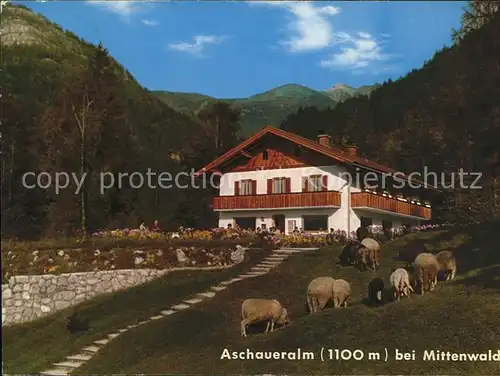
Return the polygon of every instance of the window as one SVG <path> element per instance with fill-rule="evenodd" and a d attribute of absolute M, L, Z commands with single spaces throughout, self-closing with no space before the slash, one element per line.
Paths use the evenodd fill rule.
<path fill-rule="evenodd" d="M 234 218 L 235 222 L 238 227 L 242 229 L 246 229 L 255 230 L 256 226 L 256 218 L 254 217 L 241 217 L 237 218 Z"/>
<path fill-rule="evenodd" d="M 392 221 L 384 220 L 382 222 L 382 227 L 384 231 L 392 229 Z"/>
<path fill-rule="evenodd" d="M 243 180 L 235 182 L 235 195 L 252 195 L 256 194 L 256 180 L 255 180 L 245 179 L 247 180 Z"/>
<path fill-rule="evenodd" d="M 278 194 L 289 193 L 291 190 L 291 178 L 281 177 L 277 178 L 267 179 L 267 194 Z"/>
<path fill-rule="evenodd" d="M 273 180 L 273 186 L 272 193 L 278 194 L 279 193 L 286 193 L 286 179 L 284 178 L 276 178 L 274 179 Z"/>
<path fill-rule="evenodd" d="M 367 227 L 372 225 L 373 223 L 372 218 L 368 217 L 364 217 L 362 216 L 360 220 L 361 220 L 361 227 L 363 227 L 367 228 Z"/>
<path fill-rule="evenodd" d="M 322 216 L 303 216 L 303 222 L 304 230 L 307 231 L 315 231 L 324 230 L 324 231 L 328 229 L 328 218 L 327 214 Z"/>
<path fill-rule="evenodd" d="M 303 192 L 311 192 L 326 191 L 327 189 L 327 175 L 310 175 L 312 176 L 304 177 L 303 180 Z"/>
<path fill-rule="evenodd" d="M 262 156 L 263 156 L 263 160 L 268 160 L 268 151 L 266 150 L 264 150 Z"/>

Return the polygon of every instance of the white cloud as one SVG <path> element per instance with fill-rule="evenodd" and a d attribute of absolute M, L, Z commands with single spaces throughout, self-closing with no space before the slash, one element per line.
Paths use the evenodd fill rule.
<path fill-rule="evenodd" d="M 159 24 L 159 22 L 154 20 L 143 19 L 142 22 L 144 25 L 149 26 L 158 26 Z"/>
<path fill-rule="evenodd" d="M 189 43 L 185 42 L 174 44 L 170 44 L 169 47 L 170 49 L 195 55 L 202 57 L 203 55 L 204 48 L 208 45 L 221 43 L 228 38 L 224 36 L 218 36 L 198 35 L 193 38 L 194 43 Z"/>
<path fill-rule="evenodd" d="M 341 47 L 341 52 L 332 54 L 328 60 L 321 60 L 320 65 L 326 68 L 355 71 L 365 69 L 370 65 L 374 63 L 378 63 L 376 69 L 378 71 L 385 69 L 380 66 L 380 62 L 386 61 L 395 56 L 393 55 L 384 53 L 383 49 L 382 42 L 376 41 L 370 34 L 363 32 L 358 32 L 356 37 L 353 37 L 348 34 L 344 33 L 343 38 L 343 44 L 347 43 L 351 45 L 348 47 Z"/>
<path fill-rule="evenodd" d="M 144 13 L 151 9 L 154 5 L 152 4 L 159 0 L 87 0 L 86 3 L 92 5 L 102 8 L 102 9 L 113 13 L 119 16 L 126 21 L 130 21 L 131 17 L 135 14 L 140 12 Z"/>
<path fill-rule="evenodd" d="M 310 2 L 300 1 L 289 2 L 285 1 L 278 1 L 270 2 L 257 1 L 249 3 L 252 5 L 265 5 L 273 7 L 280 7 L 285 9 L 291 14 L 292 18 L 288 25 L 288 30 L 291 34 L 288 40 L 283 41 L 280 43 L 284 46 L 291 52 L 302 52 L 319 50 L 329 46 L 334 42 L 333 33 L 333 28 L 327 16 L 337 15 L 340 11 L 339 8 L 331 6 L 317 6 Z"/>
<path fill-rule="evenodd" d="M 261 1 L 249 1 L 248 5 L 264 5 L 270 7 L 285 9 L 291 17 L 287 30 L 290 34 L 288 40 L 279 42 L 290 52 L 305 52 L 337 48 L 338 52 L 331 54 L 329 58 L 321 61 L 320 65 L 326 68 L 344 70 L 349 70 L 353 73 L 366 73 L 369 69 L 371 73 L 384 71 L 395 68 L 381 63 L 396 56 L 384 52 L 383 41 L 378 41 L 369 33 L 364 31 L 350 32 L 335 30 L 330 17 L 340 14 L 340 9 L 330 5 L 320 6 L 308 1 L 275 1 L 271 2 Z M 387 39 L 391 35 L 380 33 L 380 38 Z"/>

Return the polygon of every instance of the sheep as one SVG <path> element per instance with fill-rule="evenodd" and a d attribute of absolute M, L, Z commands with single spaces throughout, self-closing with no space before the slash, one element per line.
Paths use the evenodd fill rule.
<path fill-rule="evenodd" d="M 410 267 L 412 266 L 415 259 L 420 253 L 424 253 L 428 251 L 427 250 L 424 242 L 419 242 L 415 244 L 413 244 L 403 250 L 399 251 L 395 258 L 396 260 L 403 261 L 407 262 L 407 266 Z"/>
<path fill-rule="evenodd" d="M 400 297 L 403 296 L 409 297 L 411 292 L 415 292 L 411 285 L 409 279 L 408 271 L 402 268 L 398 268 L 391 274 L 390 278 L 390 282 L 392 287 L 394 291 L 394 297 L 396 300 L 400 300 Z"/>
<path fill-rule="evenodd" d="M 382 279 L 377 277 L 377 278 L 372 279 L 368 286 L 368 298 L 370 305 L 374 305 L 373 306 L 381 304 L 383 300 L 383 292 L 385 287 Z"/>
<path fill-rule="evenodd" d="M 371 251 L 371 256 L 373 264 L 373 268 L 374 270 L 378 268 L 380 263 L 380 247 L 379 243 L 375 240 L 371 238 L 366 238 L 361 241 L 362 245 Z"/>
<path fill-rule="evenodd" d="M 416 258 L 414 262 L 415 270 L 415 283 L 419 282 L 418 283 L 420 288 L 420 294 L 423 295 L 427 286 L 428 291 L 433 291 L 435 286 L 437 283 L 437 274 L 439 270 L 439 266 L 438 262 L 436 258 L 433 254 L 427 253 L 420 253 Z"/>
<path fill-rule="evenodd" d="M 359 242 L 360 242 L 364 239 L 369 237 L 370 234 L 367 228 L 363 226 L 360 226 L 356 231 L 356 236 Z"/>
<path fill-rule="evenodd" d="M 267 321 L 266 334 L 269 330 L 273 333 L 275 323 L 282 325 L 286 325 L 290 323 L 287 310 L 283 308 L 279 301 L 275 299 L 247 299 L 242 303 L 241 312 L 242 316 L 241 327 L 241 335 L 247 337 L 246 328 L 250 324 L 262 321 Z"/>
<path fill-rule="evenodd" d="M 356 262 L 358 249 L 361 247 L 361 243 L 354 241 L 349 241 L 342 250 L 339 256 L 338 261 L 339 264 L 345 266 L 354 264 Z"/>
<path fill-rule="evenodd" d="M 455 278 L 456 270 L 456 259 L 451 251 L 441 251 L 435 255 L 441 271 L 442 269 L 446 274 L 446 280 L 452 280 Z"/>
<path fill-rule="evenodd" d="M 311 314 L 324 309 L 329 300 L 333 299 L 333 287 L 335 280 L 331 277 L 319 277 L 312 280 L 308 286 L 307 292 L 307 296 L 306 300 Z"/>
<path fill-rule="evenodd" d="M 342 279 L 335 279 L 333 287 L 333 295 L 334 307 L 337 308 L 343 307 L 347 307 L 347 302 L 351 291 L 350 284 L 346 281 Z"/>
<path fill-rule="evenodd" d="M 367 248 L 363 246 L 362 246 L 357 250 L 356 261 L 357 265 L 360 271 L 367 270 L 369 263 L 372 267 L 374 270 L 373 254 L 374 253 Z"/>

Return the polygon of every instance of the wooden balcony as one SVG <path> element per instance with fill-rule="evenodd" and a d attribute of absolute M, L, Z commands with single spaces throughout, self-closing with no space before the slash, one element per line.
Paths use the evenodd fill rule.
<path fill-rule="evenodd" d="M 351 193 L 351 206 L 353 209 L 370 208 L 410 216 L 417 217 L 428 220 L 431 219 L 431 208 L 398 200 L 395 198 L 391 198 L 366 192 Z"/>
<path fill-rule="evenodd" d="M 321 192 L 294 193 L 280 194 L 271 194 L 240 196 L 216 196 L 213 200 L 213 210 L 234 210 L 241 209 L 245 210 L 254 209 L 296 208 L 315 207 L 340 207 L 341 201 L 341 196 L 339 192 L 335 191 L 325 191 Z"/>

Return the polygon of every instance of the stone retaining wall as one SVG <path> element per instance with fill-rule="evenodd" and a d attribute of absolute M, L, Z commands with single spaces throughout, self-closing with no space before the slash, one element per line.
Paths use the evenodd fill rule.
<path fill-rule="evenodd" d="M 6 326 L 33 320 L 55 312 L 105 293 L 113 292 L 142 284 L 175 270 L 204 270 L 225 269 L 233 265 L 206 267 L 197 268 L 192 267 L 165 269 L 161 270 L 153 269 L 136 269 L 71 273 L 55 275 L 14 276 L 9 279 L 8 284 L 2 284 L 2 326 Z"/>

